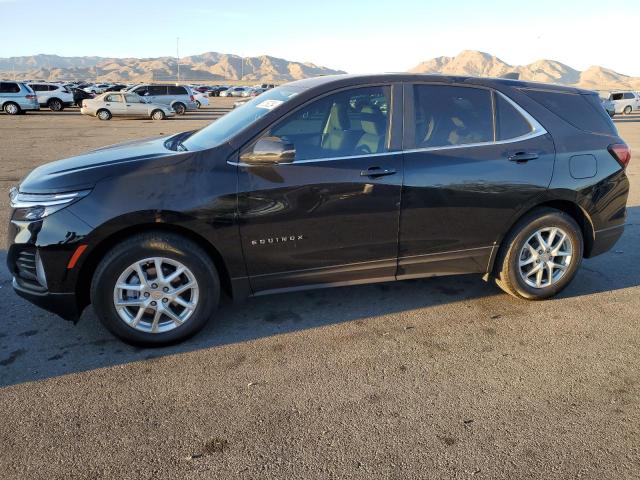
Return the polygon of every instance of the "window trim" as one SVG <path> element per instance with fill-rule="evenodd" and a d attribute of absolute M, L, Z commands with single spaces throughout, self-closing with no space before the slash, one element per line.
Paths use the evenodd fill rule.
<path fill-rule="evenodd" d="M 443 150 L 449 150 L 515 143 L 538 137 L 548 133 L 544 128 L 533 116 L 517 103 L 505 94 L 493 88 L 480 85 L 465 85 L 453 82 L 452 83 L 432 82 L 408 82 L 405 84 L 409 94 L 404 95 L 405 100 L 404 105 L 405 116 L 404 120 L 403 153 L 429 152 Z M 450 145 L 427 147 L 415 147 L 415 128 L 414 87 L 418 85 L 425 85 L 470 88 L 486 90 L 491 91 L 492 114 L 494 137 L 493 141 L 469 143 L 470 144 Z M 528 134 L 503 140 L 496 140 L 497 129 L 496 120 L 495 95 L 499 95 L 520 113 L 530 125 L 532 129 Z"/>
<path fill-rule="evenodd" d="M 383 82 L 381 83 L 369 83 L 358 85 L 353 85 L 332 90 L 312 98 L 299 105 L 284 115 L 276 119 L 240 147 L 237 151 L 237 155 L 233 155 L 231 158 L 240 158 L 245 151 L 253 146 L 263 135 L 271 130 L 274 126 L 295 114 L 300 110 L 328 96 L 345 91 L 366 88 L 377 87 L 388 88 L 389 92 L 389 122 L 386 143 L 387 152 L 371 154 L 332 157 L 328 158 L 308 159 L 294 161 L 280 166 L 348 159 L 374 157 L 403 153 L 401 148 L 392 151 L 392 147 L 397 147 L 397 142 L 394 142 L 394 134 L 398 135 L 394 128 L 394 124 L 398 124 L 402 125 L 403 117 L 397 118 L 398 113 L 402 114 L 402 108 L 395 102 L 402 102 L 403 92 L 398 90 L 398 86 L 402 89 L 402 82 Z M 229 165 L 245 167 L 255 167 L 260 165 L 231 160 L 226 161 Z M 394 92 L 399 98 L 399 100 L 394 100 Z"/>

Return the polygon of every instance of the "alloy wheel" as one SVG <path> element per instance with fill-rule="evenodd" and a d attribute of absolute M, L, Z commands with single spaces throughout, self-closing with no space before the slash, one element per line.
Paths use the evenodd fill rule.
<path fill-rule="evenodd" d="M 552 286 L 562 278 L 570 267 L 573 257 L 573 246 L 569 236 L 565 231 L 557 227 L 546 227 L 538 230 L 528 238 L 521 250 L 518 259 L 518 265 L 521 278 L 528 286 L 538 289 Z"/>
<path fill-rule="evenodd" d="M 121 320 L 134 329 L 149 333 L 161 333 L 170 331 L 182 325 L 189 320 L 198 305 L 199 293 L 198 283 L 193 273 L 184 265 L 176 260 L 160 257 L 153 257 L 137 261 L 124 270 L 118 279 L 114 288 L 113 297 L 114 306 Z"/>
<path fill-rule="evenodd" d="M 17 105 L 13 104 L 14 103 L 10 103 L 5 106 L 5 112 L 10 115 L 14 115 L 18 113 L 18 109 Z"/>

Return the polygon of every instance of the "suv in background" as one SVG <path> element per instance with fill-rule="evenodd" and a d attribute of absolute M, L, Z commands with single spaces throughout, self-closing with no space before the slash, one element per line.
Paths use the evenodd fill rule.
<path fill-rule="evenodd" d="M 178 115 L 182 115 L 187 111 L 196 111 L 198 107 L 190 87 L 177 85 L 159 85 L 144 84 L 133 87 L 127 91 L 135 93 L 156 104 L 164 104 L 170 106 Z"/>
<path fill-rule="evenodd" d="M 630 91 L 616 91 L 610 93 L 609 100 L 612 101 L 615 107 L 615 113 L 621 113 L 626 115 L 630 114 L 634 111 L 640 110 L 640 96 L 638 93 Z"/>
<path fill-rule="evenodd" d="M 39 110 L 39 106 L 36 95 L 30 87 L 20 82 L 2 81 L 0 84 L 0 109 L 10 115 L 16 115 L 29 110 Z"/>
<path fill-rule="evenodd" d="M 54 111 L 62 111 L 65 107 L 74 105 L 74 98 L 72 93 L 65 87 L 57 84 L 49 83 L 30 83 L 29 85 L 37 95 L 37 99 L 40 106 L 45 106 Z"/>

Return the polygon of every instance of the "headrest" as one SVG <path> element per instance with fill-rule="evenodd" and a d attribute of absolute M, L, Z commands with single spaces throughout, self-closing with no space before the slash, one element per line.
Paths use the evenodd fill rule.
<path fill-rule="evenodd" d="M 326 129 L 327 133 L 333 130 L 345 131 L 350 129 L 350 123 L 349 119 L 345 105 L 338 103 L 334 103 L 331 109 Z"/>

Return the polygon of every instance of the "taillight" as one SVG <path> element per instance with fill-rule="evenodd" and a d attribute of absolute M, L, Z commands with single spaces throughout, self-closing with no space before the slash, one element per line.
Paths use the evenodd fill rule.
<path fill-rule="evenodd" d="M 190 100 L 191 102 L 195 102 L 195 99 L 193 95 L 190 95 Z"/>
<path fill-rule="evenodd" d="M 26 94 L 26 99 L 31 100 L 36 100 L 36 95 L 34 95 L 28 94 L 27 96 Z"/>
<path fill-rule="evenodd" d="M 627 167 L 630 161 L 631 157 L 631 152 L 630 147 L 623 143 L 618 144 L 613 144 L 608 147 L 608 150 L 611 154 L 619 163 L 623 168 Z"/>

